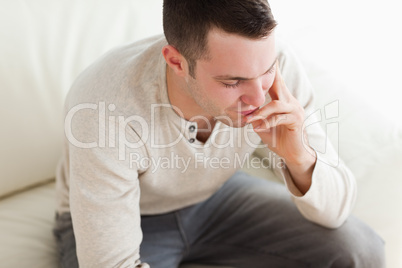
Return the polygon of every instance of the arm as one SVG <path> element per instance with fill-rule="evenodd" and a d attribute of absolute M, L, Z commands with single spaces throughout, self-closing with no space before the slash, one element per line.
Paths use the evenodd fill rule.
<path fill-rule="evenodd" d="M 69 143 L 70 177 L 70 207 L 76 241 L 77 255 L 80 267 L 150 267 L 146 264 L 141 264 L 140 260 L 139 249 L 142 238 L 142 234 L 140 222 L 140 209 L 139 204 L 140 192 L 138 176 L 138 171 L 134 166 L 131 170 L 129 163 L 129 153 L 134 150 L 127 147 L 126 158 L 122 161 L 118 160 L 118 148 L 100 148 L 82 149 Z M 92 140 L 98 136 L 98 125 L 86 109 L 75 115 L 73 124 L 76 137 L 80 140 Z M 126 137 L 136 138 L 133 130 L 127 127 L 125 131 Z"/>
<path fill-rule="evenodd" d="M 309 125 L 305 124 L 306 118 L 315 122 L 314 117 L 313 92 L 310 84 L 301 66 L 291 51 L 287 49 L 280 53 L 278 67 L 274 83 L 269 92 L 272 101 L 259 110 L 259 114 L 249 121 L 269 149 L 266 153 L 275 152 L 286 165 L 282 168 L 276 168 L 275 173 L 283 177 L 293 199 L 300 211 L 307 219 L 327 227 L 335 228 L 341 225 L 350 213 L 356 197 L 356 189 L 354 177 L 350 171 L 339 158 L 337 153 L 327 139 L 325 133 L 318 123 Z M 312 145 L 326 144 L 325 155 L 319 153 Z"/>

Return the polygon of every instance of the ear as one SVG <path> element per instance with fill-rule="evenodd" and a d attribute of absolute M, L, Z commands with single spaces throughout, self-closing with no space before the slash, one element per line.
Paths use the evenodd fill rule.
<path fill-rule="evenodd" d="M 176 74 L 176 75 L 181 76 L 183 77 L 187 75 L 187 65 L 188 65 L 186 60 L 180 53 L 176 48 L 170 45 L 167 45 L 162 48 L 162 53 L 164 57 L 166 62 Z"/>

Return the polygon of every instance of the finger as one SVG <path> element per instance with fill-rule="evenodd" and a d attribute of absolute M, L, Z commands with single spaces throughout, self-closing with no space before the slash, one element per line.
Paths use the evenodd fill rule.
<path fill-rule="evenodd" d="M 259 122 L 255 122 L 255 127 L 253 124 L 253 129 L 257 132 L 269 132 L 274 128 L 281 126 L 287 126 L 289 130 L 293 131 L 294 129 L 295 131 L 296 121 L 294 116 L 290 114 L 278 114 L 266 119 Z"/>
<path fill-rule="evenodd" d="M 288 89 L 283 78 L 279 67 L 279 63 L 277 59 L 276 64 L 276 69 L 274 82 L 269 91 L 268 92 L 272 100 L 283 100 L 287 101 L 291 99 L 292 95 Z"/>
<path fill-rule="evenodd" d="M 259 120 L 264 119 L 274 114 L 279 114 L 290 113 L 293 111 L 293 107 L 290 103 L 286 103 L 278 100 L 275 100 L 262 107 L 251 115 L 247 116 L 247 123 L 251 123 L 251 122 Z"/>
<path fill-rule="evenodd" d="M 271 87 L 268 92 L 272 100 L 280 100 L 281 98 L 281 94 L 282 80 L 283 80 L 280 72 L 278 60 L 277 60 L 275 64 L 275 76 L 274 81 Z"/>

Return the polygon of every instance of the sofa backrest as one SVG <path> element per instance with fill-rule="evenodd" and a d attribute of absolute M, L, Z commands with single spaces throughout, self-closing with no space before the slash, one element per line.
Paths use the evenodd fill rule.
<path fill-rule="evenodd" d="M 84 0 L 19 0 L 17 1 L 0 1 L 0 120 L 1 124 L 0 153 L 0 198 L 25 188 L 51 180 L 54 176 L 57 163 L 61 154 L 61 146 L 63 131 L 63 123 L 62 110 L 64 98 L 76 76 L 87 66 L 103 53 L 115 46 L 130 42 L 162 32 L 162 0 Z"/>

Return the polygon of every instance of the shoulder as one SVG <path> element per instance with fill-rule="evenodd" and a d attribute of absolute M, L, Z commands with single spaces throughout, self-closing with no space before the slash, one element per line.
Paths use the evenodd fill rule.
<path fill-rule="evenodd" d="M 277 57 L 281 74 L 284 80 L 287 87 L 294 97 L 296 97 L 305 109 L 312 104 L 314 92 L 308 76 L 303 64 L 299 58 L 290 44 L 280 37 L 276 37 L 276 47 Z"/>
<path fill-rule="evenodd" d="M 276 51 L 278 60 L 282 73 L 290 70 L 291 69 L 296 69 L 294 68 L 300 69 L 301 67 L 301 63 L 292 47 L 286 40 L 279 36 L 276 36 L 275 41 Z"/>
<path fill-rule="evenodd" d="M 76 79 L 70 89 L 66 101 L 66 105 L 70 107 L 79 103 L 85 102 L 114 101 L 118 102 L 121 99 L 127 99 L 129 94 L 135 94 L 138 87 L 142 82 L 152 80 L 152 75 L 160 75 L 155 72 L 156 67 L 160 64 L 161 50 L 166 43 L 164 36 L 160 35 L 116 47 L 106 52 L 84 70 Z"/>

